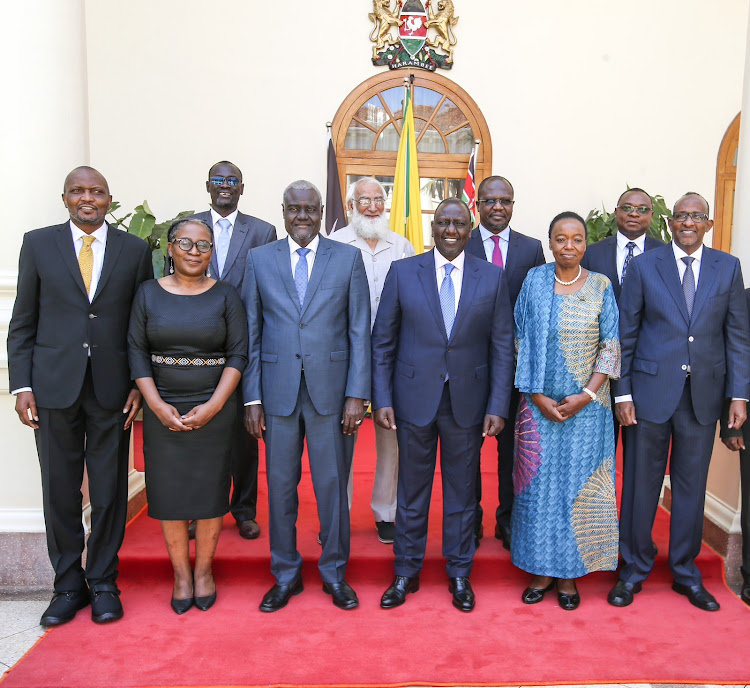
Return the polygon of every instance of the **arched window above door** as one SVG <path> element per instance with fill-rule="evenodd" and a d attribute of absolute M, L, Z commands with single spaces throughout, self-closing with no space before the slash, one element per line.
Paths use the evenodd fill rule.
<path fill-rule="evenodd" d="M 471 97 L 455 83 L 436 73 L 404 70 L 380 74 L 367 80 L 354 89 L 340 107 L 332 123 L 332 135 L 337 158 L 341 188 L 344 194 L 350 182 L 362 176 L 375 176 L 383 183 L 390 197 L 402 126 L 405 77 L 413 76 L 412 91 L 422 201 L 423 225 L 426 246 L 431 245 L 430 224 L 435 206 L 445 198 L 461 194 L 475 140 L 479 140 L 475 165 L 476 182 L 491 174 L 492 147 L 488 127 L 481 112 Z"/>
<path fill-rule="evenodd" d="M 741 114 L 738 114 L 729 126 L 721 142 L 717 162 L 717 166 L 714 221 L 712 247 L 728 252 L 730 251 L 733 220 L 733 211 L 736 182 L 738 146 Z"/>

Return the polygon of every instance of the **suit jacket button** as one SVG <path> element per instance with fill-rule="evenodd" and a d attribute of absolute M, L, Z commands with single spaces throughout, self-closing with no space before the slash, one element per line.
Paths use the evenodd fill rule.
<path fill-rule="evenodd" d="M 681 368 L 684 371 L 688 370 L 687 369 L 687 365 L 682 365 Z"/>
<path fill-rule="evenodd" d="M 305 324 L 304 323 L 300 323 L 300 327 L 302 330 L 305 326 Z"/>
<path fill-rule="evenodd" d="M 88 348 L 89 346 L 89 344 L 87 343 L 83 343 L 83 348 Z"/>
<path fill-rule="evenodd" d="M 441 374 L 440 376 L 441 380 L 443 380 L 444 381 L 446 377 L 444 374 Z"/>
<path fill-rule="evenodd" d="M 689 336 L 688 341 L 692 343 L 694 341 L 694 337 L 693 336 Z"/>
<path fill-rule="evenodd" d="M 93 319 L 97 317 L 95 314 L 91 313 L 88 315 L 89 319 Z"/>
<path fill-rule="evenodd" d="M 451 352 L 451 347 L 448 347 L 447 350 L 447 352 Z"/>
<path fill-rule="evenodd" d="M 301 358 L 300 354 L 295 354 L 295 356 L 298 360 L 299 359 Z"/>

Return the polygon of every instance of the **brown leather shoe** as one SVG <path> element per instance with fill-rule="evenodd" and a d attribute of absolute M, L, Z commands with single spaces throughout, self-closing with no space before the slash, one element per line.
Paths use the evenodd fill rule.
<path fill-rule="evenodd" d="M 260 535 L 260 529 L 256 521 L 252 519 L 242 521 L 238 521 L 237 524 L 240 536 L 248 540 L 257 539 Z"/>

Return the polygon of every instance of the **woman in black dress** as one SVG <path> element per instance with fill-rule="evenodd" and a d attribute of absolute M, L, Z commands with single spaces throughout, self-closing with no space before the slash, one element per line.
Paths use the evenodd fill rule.
<path fill-rule="evenodd" d="M 191 219 L 174 222 L 168 231 L 170 275 L 143 283 L 134 300 L 129 333 L 129 353 L 131 372 L 144 398 L 144 450 L 149 516 L 159 519 L 175 577 L 171 606 L 180 615 L 194 605 L 206 611 L 216 600 L 216 587 L 212 572 L 212 561 L 225 514 L 229 508 L 230 472 L 230 445 L 237 406 L 233 397 L 247 361 L 248 334 L 245 310 L 233 285 L 212 279 L 207 274 L 213 246 L 211 229 L 203 222 Z M 197 520 L 195 570 L 191 570 L 189 555 L 188 521 Z"/>

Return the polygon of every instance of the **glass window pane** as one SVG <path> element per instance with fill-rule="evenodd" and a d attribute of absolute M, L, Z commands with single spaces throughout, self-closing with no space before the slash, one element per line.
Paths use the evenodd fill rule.
<path fill-rule="evenodd" d="M 402 114 L 402 107 L 404 96 L 404 87 L 394 87 L 381 92 L 380 95 L 382 97 L 394 118 L 398 119 Z"/>
<path fill-rule="evenodd" d="M 363 125 L 353 120 L 348 127 L 345 142 L 345 149 L 350 150 L 371 150 L 375 139 L 375 133 Z"/>
<path fill-rule="evenodd" d="M 434 124 L 442 131 L 450 130 L 466 122 L 467 120 L 462 111 L 450 100 L 446 99 L 433 120 Z"/>
<path fill-rule="evenodd" d="M 357 111 L 356 116 L 361 120 L 379 129 L 387 122 L 388 116 L 378 96 L 374 96 L 369 100 Z"/>
<path fill-rule="evenodd" d="M 445 178 L 424 178 L 420 177 L 420 183 L 422 211 L 427 211 L 432 212 L 445 197 Z"/>
<path fill-rule="evenodd" d="M 375 150 L 380 151 L 398 151 L 400 137 L 393 123 L 390 123 L 383 131 L 378 139 Z"/>
<path fill-rule="evenodd" d="M 445 145 L 442 137 L 436 129 L 431 125 L 423 135 L 417 147 L 418 152 L 425 153 L 445 153 Z"/>
<path fill-rule="evenodd" d="M 465 179 L 448 179 L 448 197 L 456 197 L 460 198 L 462 194 L 465 181 Z"/>
<path fill-rule="evenodd" d="M 380 176 L 376 175 L 375 178 L 385 187 L 386 211 L 390 211 L 394 180 L 394 176 Z M 361 178 L 370 175 L 362 174 L 355 174 L 357 175 L 348 174 L 346 183 L 347 185 L 346 193 L 350 185 Z"/>
<path fill-rule="evenodd" d="M 449 147 L 449 152 L 455 154 L 469 154 L 472 152 L 474 144 L 474 136 L 470 126 L 467 125 L 458 130 L 447 135 Z"/>
<path fill-rule="evenodd" d="M 414 87 L 413 92 L 414 114 L 424 118 L 428 120 L 442 98 L 441 94 L 433 90 L 422 87 Z"/>
<path fill-rule="evenodd" d="M 427 213 L 423 212 L 422 216 L 423 234 L 423 242 L 424 246 L 428 249 L 432 247 L 434 243 L 432 236 L 432 229 L 431 225 L 433 218 L 433 213 Z"/>

